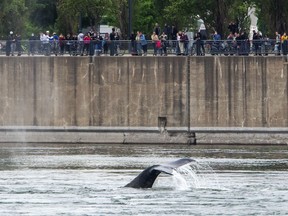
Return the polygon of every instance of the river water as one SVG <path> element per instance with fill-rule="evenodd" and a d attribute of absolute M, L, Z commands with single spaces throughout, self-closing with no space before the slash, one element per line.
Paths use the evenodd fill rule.
<path fill-rule="evenodd" d="M 197 146 L 175 145 L 116 145 L 36 144 L 0 144 L 0 215 L 93 215 L 214 215 L 288 215 L 288 146 Z M 123 187 L 148 166 L 169 162 L 183 157 L 197 160 L 188 166 L 184 166 L 173 176 L 160 174 L 152 189 L 136 189 Z"/>

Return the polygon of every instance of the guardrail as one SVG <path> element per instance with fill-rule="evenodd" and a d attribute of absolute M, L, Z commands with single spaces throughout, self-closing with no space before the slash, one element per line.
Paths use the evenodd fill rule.
<path fill-rule="evenodd" d="M 122 56 L 126 54 L 137 55 L 157 55 L 161 56 L 172 55 L 187 55 L 191 56 L 196 55 L 245 55 L 287 55 L 288 47 L 288 41 L 280 44 L 277 44 L 275 40 L 260 40 L 256 41 L 242 40 L 226 40 L 212 41 L 214 40 L 196 41 L 192 40 L 183 42 L 169 40 L 164 42 L 159 43 L 151 41 L 147 41 L 146 47 L 142 46 L 140 42 L 134 41 L 132 42 L 127 40 L 105 41 L 90 41 L 89 43 L 81 42 L 75 40 L 55 41 L 51 41 L 48 43 L 44 43 L 39 40 L 32 41 L 30 40 L 21 40 L 11 44 L 10 50 L 7 54 L 6 45 L 7 41 L 0 41 L 0 55 L 19 55 L 17 56 L 26 55 L 42 55 L 49 56 L 53 55 L 57 56 L 59 55 L 82 56 L 86 55 L 97 56 L 105 55 L 110 56 Z"/>

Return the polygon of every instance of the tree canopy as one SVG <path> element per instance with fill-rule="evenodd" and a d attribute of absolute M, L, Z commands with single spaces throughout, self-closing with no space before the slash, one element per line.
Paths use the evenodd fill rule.
<path fill-rule="evenodd" d="M 217 30 L 222 36 L 226 36 L 229 32 L 227 27 L 230 21 L 236 22 L 241 30 L 248 30 L 250 26 L 249 19 L 247 14 L 250 7 L 255 7 L 258 18 L 258 27 L 260 31 L 271 36 L 278 30 L 281 34 L 288 29 L 288 0 L 208 0 L 204 1 L 200 0 L 132 0 L 133 31 L 142 31 L 148 35 L 153 31 L 153 27 L 157 22 L 161 27 L 166 23 L 169 25 L 174 25 L 180 30 L 184 30 L 197 31 L 197 20 L 202 19 L 210 33 Z M 92 28 L 96 29 L 101 24 L 107 24 L 119 28 L 124 38 L 129 37 L 128 28 L 128 14 L 129 0 L 48 0 L 0 0 L 0 36 L 5 37 L 10 31 L 14 31 L 25 36 L 42 31 L 50 30 L 65 34 L 70 33 L 76 33 L 83 28 Z"/>

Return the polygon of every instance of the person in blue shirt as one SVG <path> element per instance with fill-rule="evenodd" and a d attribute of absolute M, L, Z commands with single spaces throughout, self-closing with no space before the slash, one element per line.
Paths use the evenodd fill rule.
<path fill-rule="evenodd" d="M 49 39 L 49 40 L 51 44 L 51 49 L 52 47 L 51 51 L 55 54 L 56 57 L 58 55 L 59 43 L 59 39 L 58 35 L 54 32 L 53 34 Z"/>
<path fill-rule="evenodd" d="M 216 33 L 218 32 L 216 30 L 215 33 L 213 35 L 213 41 L 217 41 L 221 40 L 221 38 L 220 34 Z"/>
<path fill-rule="evenodd" d="M 139 32 L 140 36 L 140 43 L 142 47 L 143 53 L 144 51 L 144 56 L 148 55 L 147 54 L 147 44 L 148 44 L 144 34 L 141 32 Z"/>

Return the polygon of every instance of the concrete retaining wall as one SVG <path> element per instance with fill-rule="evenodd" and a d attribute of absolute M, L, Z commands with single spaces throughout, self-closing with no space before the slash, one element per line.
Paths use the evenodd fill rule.
<path fill-rule="evenodd" d="M 109 127 L 113 128 L 122 127 L 130 128 L 137 127 L 160 127 L 159 132 L 165 132 L 165 129 L 177 128 L 182 131 L 212 127 L 238 127 L 283 128 L 288 127 L 288 88 L 287 63 L 280 57 L 178 57 L 169 57 L 0 57 L 0 126 L 5 127 L 27 127 L 31 126 L 50 127 Z"/>
<path fill-rule="evenodd" d="M 190 88 L 191 110 L 191 125 L 198 127 L 288 127 L 288 86 L 287 65 L 281 57 L 206 57 L 204 58 L 191 58 L 191 84 Z"/>

